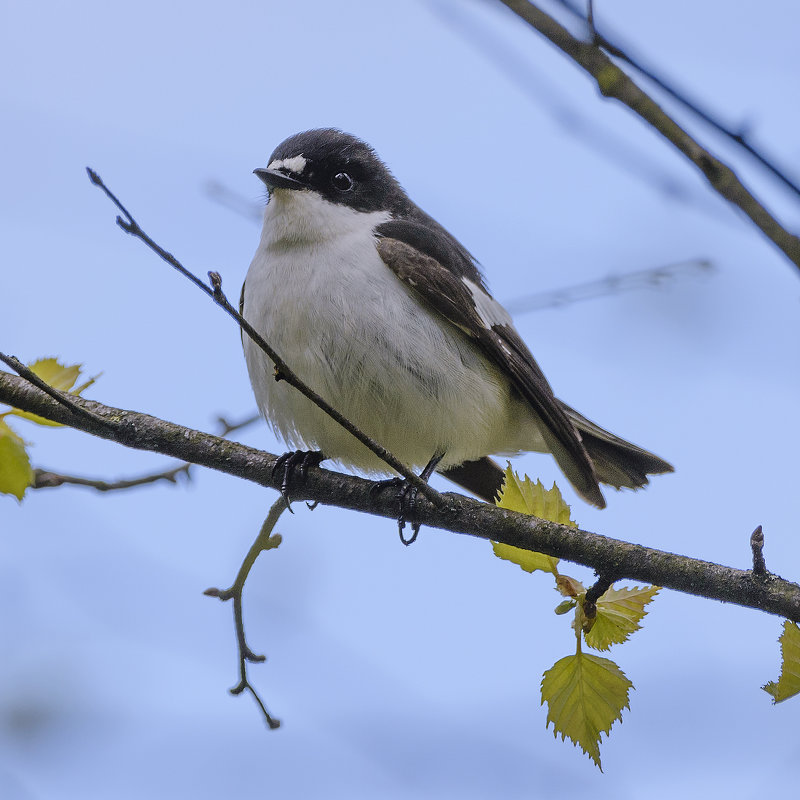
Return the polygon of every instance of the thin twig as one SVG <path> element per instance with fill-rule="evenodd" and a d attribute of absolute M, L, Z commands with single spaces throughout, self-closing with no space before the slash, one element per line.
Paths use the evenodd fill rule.
<path fill-rule="evenodd" d="M 280 721 L 270 715 L 259 695 L 249 681 L 247 670 L 247 663 L 264 663 L 266 656 L 254 653 L 247 643 L 244 627 L 243 612 L 243 592 L 247 578 L 259 555 L 266 550 L 277 548 L 282 540 L 280 534 L 272 534 L 280 515 L 289 507 L 284 498 L 280 497 L 272 506 L 255 540 L 244 559 L 232 586 L 224 590 L 213 588 L 207 589 L 204 594 L 224 601 L 233 600 L 234 620 L 237 642 L 239 666 L 239 682 L 230 690 L 231 694 L 238 695 L 246 690 L 251 693 L 259 707 L 270 729 L 277 729 L 280 725 Z"/>
<path fill-rule="evenodd" d="M 634 179 L 655 187 L 668 198 L 689 204 L 720 221 L 730 224 L 732 218 L 720 210 L 700 187 L 687 179 L 663 168 L 651 155 L 623 140 L 613 128 L 603 126 L 597 119 L 587 114 L 553 85 L 549 74 L 533 68 L 527 58 L 508 46 L 507 39 L 493 32 L 466 10 L 468 4 L 446 3 L 440 1 L 430 3 L 431 10 L 438 14 L 450 28 L 458 31 L 478 49 L 514 83 L 516 87 L 544 108 L 563 132 L 599 154 Z"/>
<path fill-rule="evenodd" d="M 65 475 L 39 468 L 34 469 L 34 476 L 31 485 L 33 489 L 53 488 L 65 485 L 72 485 L 86 487 L 102 492 L 120 491 L 152 484 L 163 481 L 177 483 L 179 476 L 183 475 L 188 479 L 190 475 L 191 464 L 185 463 L 177 467 L 162 472 L 149 474 L 136 478 L 119 480 L 110 482 L 100 479 L 92 479 L 71 475 Z"/>
<path fill-rule="evenodd" d="M 295 388 L 357 439 L 431 501 L 435 501 L 439 494 L 385 448 L 368 436 L 303 382 L 255 329 L 230 303 L 222 291 L 221 278 L 217 272 L 209 272 L 210 287 L 180 263 L 177 259 L 148 236 L 118 199 L 105 185 L 98 173 L 87 167 L 87 173 L 92 183 L 100 188 L 125 217 L 117 217 L 117 224 L 126 232 L 139 239 L 164 260 L 209 296 L 238 323 L 240 327 L 274 364 L 277 376 Z"/>
<path fill-rule="evenodd" d="M 554 19 L 526 0 L 498 0 L 507 8 L 544 36 L 594 78 L 602 95 L 619 100 L 656 130 L 695 165 L 719 194 L 744 211 L 751 220 L 789 259 L 800 271 L 800 238 L 788 232 L 742 183 L 731 169 L 697 142 L 598 47 L 575 37 Z"/>
<path fill-rule="evenodd" d="M 712 263 L 705 259 L 696 259 L 666 265 L 659 267 L 619 274 L 550 291 L 540 292 L 517 298 L 504 304 L 509 313 L 516 315 L 548 308 L 555 308 L 570 304 L 603 296 L 616 295 L 622 292 L 645 287 L 655 287 L 676 278 L 678 274 L 686 272 L 710 272 L 713 268 Z"/>
<path fill-rule="evenodd" d="M 41 378 L 18 359 L 0 352 L 0 360 L 16 372 L 23 378 L 46 393 L 60 404 L 69 409 L 72 413 L 85 418 L 99 425 L 108 425 L 106 420 L 93 414 L 74 402 L 69 395 L 54 388 Z"/>
<path fill-rule="evenodd" d="M 435 504 L 420 496 L 408 514 L 409 521 L 502 543 L 588 566 L 599 574 L 640 581 L 691 594 L 744 606 L 800 621 L 800 586 L 772 575 L 768 582 L 746 571 L 622 541 L 502 509 L 447 492 Z M 109 420 L 110 425 L 104 428 L 77 416 L 24 379 L 0 371 L 0 402 L 140 450 L 155 451 L 274 488 L 271 472 L 277 457 L 246 446 L 139 413 L 105 406 L 90 400 L 76 399 L 78 403 Z M 296 490 L 296 500 L 318 500 L 327 504 L 397 520 L 397 505 L 393 493 L 372 491 L 374 482 L 316 467 L 309 468 L 305 482 Z"/>
<path fill-rule="evenodd" d="M 800 186 L 790 178 L 775 162 L 752 144 L 742 129 L 736 130 L 727 126 L 709 110 L 704 109 L 696 99 L 692 99 L 683 91 L 678 89 L 674 84 L 658 74 L 652 67 L 645 66 L 638 58 L 631 56 L 629 52 L 611 41 L 597 30 L 590 0 L 586 18 L 578 7 L 568 0 L 557 0 L 560 4 L 578 18 L 586 21 L 592 42 L 616 58 L 626 63 L 658 87 L 666 94 L 718 132 L 731 140 L 753 157 L 769 172 L 796 195 L 800 196 Z"/>

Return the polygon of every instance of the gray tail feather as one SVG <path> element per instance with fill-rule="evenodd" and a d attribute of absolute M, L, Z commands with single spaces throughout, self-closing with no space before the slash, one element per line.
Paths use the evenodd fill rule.
<path fill-rule="evenodd" d="M 581 434 L 583 444 L 593 462 L 599 482 L 618 488 L 640 488 L 648 483 L 648 475 L 673 472 L 674 468 L 667 462 L 650 452 L 612 434 L 589 420 L 562 402 L 562 406 L 569 419 Z"/>

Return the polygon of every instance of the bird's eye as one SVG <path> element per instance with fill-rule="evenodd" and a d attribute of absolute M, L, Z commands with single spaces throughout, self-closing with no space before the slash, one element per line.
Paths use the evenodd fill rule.
<path fill-rule="evenodd" d="M 340 191 L 345 192 L 352 190 L 354 183 L 353 179 L 347 173 L 341 172 L 335 175 L 332 179 L 332 183 L 335 188 Z"/>

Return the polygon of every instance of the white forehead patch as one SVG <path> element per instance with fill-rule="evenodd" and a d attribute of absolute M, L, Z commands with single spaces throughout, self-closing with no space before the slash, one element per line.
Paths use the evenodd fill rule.
<path fill-rule="evenodd" d="M 482 288 L 466 277 L 462 277 L 462 281 L 470 291 L 477 312 L 485 327 L 490 329 L 494 325 L 511 325 L 513 324 L 510 316 L 503 306 L 486 293 Z"/>
<path fill-rule="evenodd" d="M 302 173 L 307 163 L 307 159 L 302 155 L 298 155 L 294 157 L 283 159 L 276 159 L 268 165 L 268 169 L 272 169 L 276 170 L 280 169 L 284 169 L 297 174 Z"/>

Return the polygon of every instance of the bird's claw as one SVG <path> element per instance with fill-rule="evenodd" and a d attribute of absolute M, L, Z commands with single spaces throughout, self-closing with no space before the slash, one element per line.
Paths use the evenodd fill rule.
<path fill-rule="evenodd" d="M 387 488 L 397 487 L 395 498 L 398 502 L 398 530 L 401 542 L 407 546 L 413 543 L 416 539 L 420 529 L 420 523 L 411 523 L 412 534 L 409 538 L 404 535 L 407 514 L 412 511 L 419 490 L 403 478 L 394 477 L 375 482 L 370 490 L 370 494 L 374 495 Z"/>
<path fill-rule="evenodd" d="M 277 472 L 282 469 L 280 493 L 286 503 L 288 510 L 293 514 L 289 494 L 290 485 L 293 481 L 295 472 L 299 473 L 301 480 L 305 481 L 309 467 L 317 467 L 325 457 L 318 451 L 303 451 L 299 450 L 285 453 L 276 459 L 271 471 L 271 479 L 275 479 Z"/>

